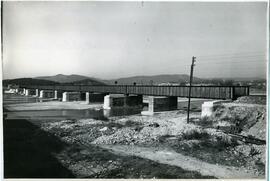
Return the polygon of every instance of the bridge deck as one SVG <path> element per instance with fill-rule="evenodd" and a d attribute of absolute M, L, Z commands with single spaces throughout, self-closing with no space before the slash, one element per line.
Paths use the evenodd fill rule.
<path fill-rule="evenodd" d="M 51 90 L 65 91 L 86 92 L 112 93 L 123 94 L 135 94 L 142 95 L 163 96 L 171 96 L 184 97 L 188 97 L 189 86 L 163 86 L 141 85 L 108 85 L 104 86 L 78 85 L 61 85 L 47 86 L 29 85 L 27 86 L 21 86 L 21 87 L 30 89 Z M 237 97 L 249 95 L 249 86 L 191 86 L 191 97 L 194 98 L 218 99 L 236 99 Z"/>

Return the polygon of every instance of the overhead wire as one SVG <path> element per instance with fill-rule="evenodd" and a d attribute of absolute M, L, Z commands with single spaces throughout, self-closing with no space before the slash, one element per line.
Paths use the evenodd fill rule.
<path fill-rule="evenodd" d="M 210 57 L 225 56 L 243 56 L 258 55 L 266 55 L 266 52 L 259 51 L 261 52 L 249 52 L 235 53 L 219 54 L 203 55 L 196 55 L 196 57 L 202 57 L 200 58 L 205 57 Z"/>
<path fill-rule="evenodd" d="M 203 67 L 206 65 L 211 66 L 218 65 L 216 69 L 220 69 L 220 65 L 223 65 L 222 69 L 228 71 L 234 71 L 243 69 L 247 69 L 247 68 L 252 71 L 258 69 L 258 67 L 261 68 L 266 67 L 267 59 L 265 53 L 266 52 L 241 52 L 243 53 L 224 54 L 206 55 L 202 55 L 196 56 L 196 61 L 195 66 Z M 185 62 L 180 64 L 181 67 L 185 67 L 188 69 L 185 71 L 189 72 L 189 67 L 192 65 L 188 63 L 187 62 L 188 57 L 184 58 L 185 57 L 180 57 L 176 60 L 180 61 L 178 60 Z M 175 64 L 170 65 L 172 66 L 167 66 L 163 67 L 163 70 L 169 70 L 175 68 Z M 204 73 L 210 72 L 208 68 L 207 71 L 200 69 L 201 70 L 196 70 L 202 73 L 206 72 Z M 246 63 L 252 63 L 250 64 L 244 64 Z M 256 63 L 256 65 L 253 64 Z M 228 68 L 229 65 L 229 70 Z"/>

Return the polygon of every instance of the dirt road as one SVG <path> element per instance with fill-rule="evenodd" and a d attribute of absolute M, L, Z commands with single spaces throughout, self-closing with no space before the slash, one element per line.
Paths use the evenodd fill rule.
<path fill-rule="evenodd" d="M 256 178 L 253 174 L 247 173 L 244 169 L 238 168 L 234 168 L 226 166 L 207 163 L 196 159 L 192 157 L 182 155 L 172 150 L 165 149 L 159 148 L 152 148 L 142 147 L 131 145 L 100 145 L 100 147 L 107 149 L 111 151 L 116 154 L 125 155 L 131 155 L 140 157 L 152 160 L 161 163 L 180 167 L 187 170 L 194 171 L 198 171 L 200 174 L 214 176 L 214 177 L 226 179 L 227 178 L 233 179 Z"/>

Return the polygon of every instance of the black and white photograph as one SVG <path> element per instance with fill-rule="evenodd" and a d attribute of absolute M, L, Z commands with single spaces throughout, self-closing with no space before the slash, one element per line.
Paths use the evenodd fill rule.
<path fill-rule="evenodd" d="M 268 19 L 268 1 L 209 1 L 37 1 L 1 1 L 2 116 L 3 160 L 3 179 L 52 179 L 56 178 L 69 179 L 232 179 L 267 179 L 267 119 L 268 37 L 269 26 Z"/>

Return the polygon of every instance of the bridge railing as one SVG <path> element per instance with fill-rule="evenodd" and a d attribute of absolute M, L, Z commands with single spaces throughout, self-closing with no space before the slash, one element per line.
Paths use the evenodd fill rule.
<path fill-rule="evenodd" d="M 48 86 L 40 85 L 27 85 L 22 87 L 30 89 L 51 90 L 65 91 L 84 92 L 93 92 L 108 93 L 131 94 L 147 95 L 160 96 L 171 96 L 184 97 L 188 97 L 188 93 L 190 86 L 166 86 L 144 85 L 97 85 L 94 86 L 90 85 L 52 85 Z M 219 99 L 236 99 L 237 97 L 249 95 L 249 86 L 191 86 L 191 97 L 194 98 Z"/>

